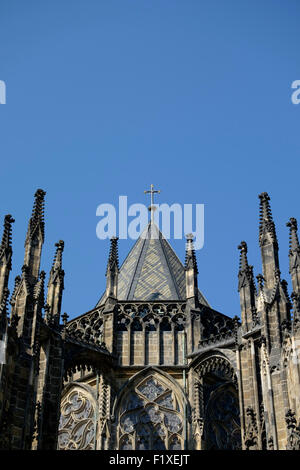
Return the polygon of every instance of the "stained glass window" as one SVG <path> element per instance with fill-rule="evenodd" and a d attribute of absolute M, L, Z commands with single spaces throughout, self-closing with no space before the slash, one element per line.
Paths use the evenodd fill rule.
<path fill-rule="evenodd" d="M 238 395 L 231 385 L 227 385 L 225 386 L 221 386 L 212 393 L 207 405 L 204 433 L 205 443 L 205 448 L 211 450 L 219 449 L 234 450 L 241 449 L 241 435 L 239 410 Z"/>
<path fill-rule="evenodd" d="M 156 377 L 151 376 L 141 382 L 123 398 L 123 403 L 120 410 L 119 423 L 119 449 L 150 449 L 155 450 L 172 449 L 177 450 L 182 449 L 182 444 L 183 422 L 179 404 L 173 390 Z"/>
<path fill-rule="evenodd" d="M 84 390 L 74 389 L 62 400 L 61 413 L 59 425 L 58 442 L 58 450 L 89 450 L 93 449 L 93 444 L 95 428 L 94 417 L 94 406 L 92 405 L 92 401 Z"/>

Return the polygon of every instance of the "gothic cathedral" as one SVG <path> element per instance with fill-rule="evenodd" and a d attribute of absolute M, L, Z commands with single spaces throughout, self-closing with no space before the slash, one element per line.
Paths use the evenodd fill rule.
<path fill-rule="evenodd" d="M 25 257 L 21 275 L 16 277 L 13 293 L 9 295 L 8 284 L 12 255 L 11 237 L 13 218 L 6 214 L 0 252 L 0 449 L 121 450 L 150 449 L 154 450 L 277 449 L 300 449 L 300 249 L 295 218 L 289 220 L 290 242 L 289 258 L 292 285 L 291 304 L 287 283 L 280 275 L 277 237 L 267 192 L 260 195 L 259 241 L 263 273 L 254 278 L 253 269 L 248 263 L 246 242 L 241 242 L 238 282 L 242 318 L 227 316 L 213 309 L 199 288 L 197 279 L 198 271 L 192 235 L 187 236 L 185 264 L 181 262 L 152 219 L 119 268 L 118 238 L 111 238 L 106 273 L 106 289 L 98 302 L 91 310 L 69 321 L 66 314 L 60 315 L 64 280 L 62 261 L 64 242 L 58 241 L 46 288 L 46 274 L 39 269 L 44 238 L 44 190 L 38 189 L 36 194 L 25 243 Z"/>

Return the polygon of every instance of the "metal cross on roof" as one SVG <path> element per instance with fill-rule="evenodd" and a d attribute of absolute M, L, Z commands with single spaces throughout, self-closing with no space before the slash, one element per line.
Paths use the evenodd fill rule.
<path fill-rule="evenodd" d="M 154 199 L 153 196 L 155 193 L 159 193 L 162 191 L 158 190 L 154 190 L 154 186 L 152 183 L 150 186 L 150 190 L 145 190 L 144 193 L 146 194 L 150 193 L 151 197 L 151 207 L 154 203 Z"/>
<path fill-rule="evenodd" d="M 150 190 L 145 190 L 144 193 L 147 194 L 149 193 L 150 195 L 151 205 L 150 203 L 149 210 L 151 214 L 151 223 L 155 222 L 154 221 L 154 212 L 156 208 L 155 209 L 154 202 L 154 194 L 157 193 L 159 194 L 162 191 L 158 190 L 154 190 L 154 186 L 152 183 L 150 186 Z"/>

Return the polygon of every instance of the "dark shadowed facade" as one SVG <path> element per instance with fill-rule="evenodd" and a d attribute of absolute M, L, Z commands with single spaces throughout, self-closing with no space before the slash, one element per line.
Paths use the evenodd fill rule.
<path fill-rule="evenodd" d="M 198 270 L 192 237 L 187 237 L 185 265 L 180 261 L 153 221 L 146 227 L 143 235 L 136 242 L 120 268 L 118 258 L 118 238 L 112 238 L 106 271 L 106 290 L 94 308 L 69 322 L 66 314 L 61 316 L 61 303 L 64 286 L 64 272 L 62 267 L 63 241 L 58 241 L 46 288 L 46 274 L 39 269 L 44 238 L 44 191 L 37 190 L 25 242 L 25 257 L 21 275 L 16 277 L 14 290 L 10 296 L 7 288 L 12 256 L 11 235 L 13 218 L 6 215 L 0 252 L 0 449 L 217 449 L 300 449 L 300 391 L 299 368 L 300 340 L 300 250 L 295 219 L 289 220 L 290 240 L 290 271 L 292 284 L 291 305 L 286 281 L 281 280 L 278 257 L 278 244 L 267 193 L 260 194 L 259 244 L 261 252 L 263 273 L 255 281 L 252 267 L 248 264 L 246 243 L 241 241 L 238 280 L 242 319 L 227 316 L 213 309 L 203 295 L 197 281 Z M 237 287 L 232 286 L 233 296 Z"/>

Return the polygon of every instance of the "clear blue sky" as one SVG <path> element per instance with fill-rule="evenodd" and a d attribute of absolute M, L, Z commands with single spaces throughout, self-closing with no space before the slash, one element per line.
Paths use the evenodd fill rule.
<path fill-rule="evenodd" d="M 10 288 L 23 263 L 25 236 L 35 190 L 40 187 L 46 190 L 46 236 L 41 267 L 48 273 L 51 267 L 55 241 L 65 239 L 64 269 L 66 273 L 63 309 L 72 317 L 93 308 L 105 288 L 105 271 L 109 243 L 96 238 L 96 207 L 103 202 L 117 204 L 119 195 L 127 195 L 130 203 L 145 202 L 144 190 L 153 182 L 161 191 L 160 202 L 205 203 L 205 246 L 198 254 L 199 286 L 213 307 L 231 316 L 239 313 L 239 297 L 237 291 L 238 254 L 237 246 L 241 240 L 247 240 L 250 260 L 257 275 L 261 270 L 258 241 L 258 194 L 263 191 L 269 192 L 280 245 L 281 272 L 288 281 L 288 231 L 284 224 L 292 215 L 300 220 L 299 194 L 300 144 L 299 134 L 300 106 L 291 103 L 291 83 L 300 78 L 300 1 L 256 0 L 61 0 L 44 1 L 2 0 L 0 8 L 0 77 L 7 85 L 7 105 L 0 105 L 0 150 L 1 154 L 0 217 L 10 212 L 16 220 L 13 230 L 13 269 L 10 280 Z M 121 262 L 134 242 L 129 240 L 120 242 Z M 184 261 L 184 241 L 171 242 L 179 257 Z"/>

